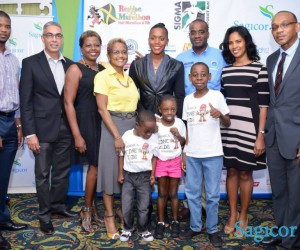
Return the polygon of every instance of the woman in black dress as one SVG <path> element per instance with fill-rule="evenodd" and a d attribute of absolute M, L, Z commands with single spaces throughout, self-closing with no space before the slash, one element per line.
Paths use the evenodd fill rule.
<path fill-rule="evenodd" d="M 95 74 L 105 68 L 96 62 L 100 54 L 101 48 L 101 38 L 95 31 L 85 31 L 81 36 L 79 42 L 82 55 L 82 59 L 78 62 L 70 67 L 67 72 L 65 81 L 64 94 L 65 109 L 69 124 L 73 135 L 76 153 L 72 163 L 88 164 L 89 166 L 86 178 L 85 195 L 85 205 L 80 212 L 82 226 L 83 230 L 89 233 L 94 232 L 92 225 L 92 221 L 101 222 L 97 214 L 95 203 L 96 192 L 97 172 L 101 127 L 101 117 L 98 112 L 95 95 L 93 95 L 94 81 Z"/>

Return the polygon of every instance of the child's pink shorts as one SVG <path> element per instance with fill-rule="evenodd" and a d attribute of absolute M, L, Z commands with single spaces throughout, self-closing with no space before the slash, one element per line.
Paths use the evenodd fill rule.
<path fill-rule="evenodd" d="M 159 159 L 157 159 L 156 167 L 155 172 L 155 177 L 164 177 L 181 178 L 182 176 L 181 161 L 181 157 L 179 156 L 175 158 L 170 160 L 163 161 Z"/>

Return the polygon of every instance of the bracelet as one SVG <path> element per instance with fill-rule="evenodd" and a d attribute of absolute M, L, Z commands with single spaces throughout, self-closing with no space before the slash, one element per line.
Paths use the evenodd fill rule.
<path fill-rule="evenodd" d="M 16 127 L 18 129 L 19 129 L 23 126 L 21 124 L 17 124 Z"/>
<path fill-rule="evenodd" d="M 265 132 L 266 131 L 263 130 L 259 131 L 259 133 L 264 134 Z"/>
<path fill-rule="evenodd" d="M 121 139 L 121 136 L 119 136 L 117 137 L 114 138 L 115 141 Z"/>

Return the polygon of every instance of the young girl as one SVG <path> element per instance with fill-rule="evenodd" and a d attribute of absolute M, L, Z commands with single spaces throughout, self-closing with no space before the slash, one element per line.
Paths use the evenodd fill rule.
<path fill-rule="evenodd" d="M 220 181 L 223 162 L 223 153 L 220 128 L 220 123 L 226 127 L 230 126 L 229 110 L 222 94 L 218 91 L 208 89 L 207 84 L 211 77 L 208 66 L 202 62 L 198 62 L 192 66 L 189 77 L 196 90 L 195 92 L 187 96 L 184 101 L 183 115 L 183 119 L 187 121 L 187 138 L 183 156 L 183 168 L 186 172 L 186 180 L 185 193 L 188 199 L 188 204 L 191 212 L 190 221 L 190 230 L 186 231 L 180 235 L 180 239 L 188 240 L 201 233 L 202 226 L 201 215 L 201 206 L 202 180 L 204 180 L 205 191 L 206 195 L 206 228 L 210 242 L 216 247 L 222 247 L 222 240 L 218 231 L 218 208 L 220 196 Z"/>
<path fill-rule="evenodd" d="M 164 212 L 167 202 L 167 198 L 170 197 L 173 216 L 173 220 L 171 224 L 171 237 L 179 237 L 178 206 L 178 199 L 177 194 L 179 181 L 182 175 L 181 166 L 181 159 L 182 147 L 185 143 L 186 129 L 183 121 L 176 117 L 177 105 L 175 97 L 170 95 L 166 95 L 161 98 L 161 103 L 159 107 L 159 112 L 162 114 L 160 122 L 157 122 L 158 128 L 158 136 L 159 150 L 155 174 L 158 180 L 158 221 L 154 236 L 159 239 L 163 239 L 164 227 Z"/>

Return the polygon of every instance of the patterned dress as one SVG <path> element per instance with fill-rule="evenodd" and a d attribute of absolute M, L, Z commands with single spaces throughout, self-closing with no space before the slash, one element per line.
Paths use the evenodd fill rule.
<path fill-rule="evenodd" d="M 221 128 L 224 153 L 224 167 L 232 167 L 242 171 L 249 171 L 258 170 L 266 168 L 266 156 L 264 154 L 257 158 L 254 157 L 254 144 L 258 135 L 259 117 L 259 107 L 268 107 L 269 103 L 269 91 L 267 70 L 265 66 L 258 62 L 254 62 L 243 66 L 235 66 L 231 65 L 224 68 L 222 74 L 222 91 L 225 97 L 230 110 L 231 126 L 228 128 Z"/>

